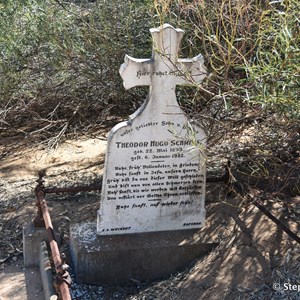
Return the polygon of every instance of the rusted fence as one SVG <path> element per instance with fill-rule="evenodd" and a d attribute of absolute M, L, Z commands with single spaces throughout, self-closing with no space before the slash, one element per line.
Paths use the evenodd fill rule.
<path fill-rule="evenodd" d="M 35 189 L 37 211 L 37 215 L 33 222 L 36 227 L 45 227 L 47 232 L 56 274 L 55 275 L 55 285 L 59 293 L 62 300 L 67 300 L 71 299 L 69 288 L 71 281 L 70 275 L 67 270 L 67 266 L 64 261 L 58 247 L 57 241 L 55 239 L 54 231 L 49 211 L 45 197 L 46 194 L 55 193 L 55 194 L 66 193 L 75 193 L 101 190 L 101 183 L 92 185 L 58 188 L 45 188 L 44 183 L 45 172 L 40 172 L 37 182 L 38 183 Z M 250 204 L 254 205 L 271 220 L 282 230 L 288 234 L 291 238 L 300 244 L 300 237 L 294 233 L 284 224 L 267 210 L 263 205 L 261 201 L 257 199 L 253 199 Z M 227 185 L 228 174 L 226 174 L 220 178 L 207 178 L 207 182 L 216 182 L 223 181 Z"/>
<path fill-rule="evenodd" d="M 100 185 L 81 186 L 64 188 L 58 188 L 46 189 L 44 186 L 44 181 L 43 177 L 45 176 L 45 172 L 40 172 L 39 177 L 35 191 L 37 211 L 37 215 L 34 220 L 35 227 L 45 227 L 47 234 L 52 255 L 52 257 L 55 269 L 55 274 L 54 279 L 55 287 L 58 291 L 62 300 L 71 300 L 69 288 L 71 284 L 71 278 L 67 270 L 69 268 L 65 263 L 59 250 L 57 240 L 56 242 L 53 226 L 45 197 L 46 193 L 74 193 L 92 191 L 101 189 Z"/>

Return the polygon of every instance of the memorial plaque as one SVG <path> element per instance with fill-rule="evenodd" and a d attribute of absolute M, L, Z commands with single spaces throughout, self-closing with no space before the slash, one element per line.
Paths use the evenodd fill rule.
<path fill-rule="evenodd" d="M 193 124 L 181 109 L 177 102 L 175 92 L 176 85 L 184 85 L 199 84 L 207 74 L 203 64 L 203 57 L 199 55 L 190 59 L 178 59 L 178 52 L 183 33 L 181 29 L 175 29 L 170 25 L 166 24 L 158 28 L 150 30 L 153 40 L 153 53 L 151 59 L 136 59 L 126 55 L 125 62 L 121 67 L 120 72 L 126 89 L 136 86 L 149 86 L 149 95 L 143 106 L 125 122 L 120 123 L 113 128 L 108 136 L 108 140 L 100 208 L 98 212 L 97 231 L 98 235 L 107 235 L 200 228 L 204 225 L 205 213 L 204 201 L 205 193 L 205 148 L 206 136 L 202 128 Z"/>

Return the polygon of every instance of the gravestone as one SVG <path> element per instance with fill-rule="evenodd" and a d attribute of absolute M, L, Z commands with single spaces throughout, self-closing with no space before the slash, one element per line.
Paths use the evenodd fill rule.
<path fill-rule="evenodd" d="M 149 95 L 143 106 L 125 122 L 116 125 L 111 131 L 108 138 L 100 206 L 96 223 L 74 224 L 70 227 L 70 247 L 76 281 L 81 283 L 98 284 L 118 284 L 156 279 L 163 277 L 184 268 L 197 258 L 208 252 L 216 243 L 211 242 L 209 235 L 198 230 L 204 225 L 205 213 L 204 201 L 205 185 L 205 148 L 206 136 L 202 128 L 193 125 L 177 103 L 175 91 L 177 85 L 188 85 L 199 84 L 206 75 L 202 55 L 189 59 L 178 59 L 179 46 L 184 32 L 166 24 L 158 28 L 150 30 L 153 38 L 153 53 L 151 59 L 137 59 L 127 56 L 120 70 L 126 89 L 136 86 L 149 86 Z"/>
<path fill-rule="evenodd" d="M 205 158 L 204 154 L 206 136 L 203 129 L 191 123 L 178 104 L 176 98 L 175 89 L 177 85 L 190 85 L 199 84 L 207 74 L 203 64 L 203 57 L 199 55 L 190 59 L 178 59 L 178 53 L 183 33 L 182 29 L 175 29 L 170 25 L 166 24 L 159 28 L 150 30 L 153 38 L 153 54 L 151 59 L 137 59 L 126 55 L 125 62 L 121 67 L 120 72 L 126 89 L 138 86 L 149 86 L 150 90 L 147 100 L 142 107 L 125 122 L 120 123 L 111 130 L 108 138 L 107 153 L 105 161 L 105 171 L 103 179 L 102 195 L 98 215 L 97 231 L 99 235 L 108 235 L 199 228 L 203 226 L 205 217 L 204 199 L 205 187 Z"/>

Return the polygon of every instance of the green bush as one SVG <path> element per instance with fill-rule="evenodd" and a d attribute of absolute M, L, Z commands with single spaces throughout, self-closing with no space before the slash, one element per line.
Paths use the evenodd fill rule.
<path fill-rule="evenodd" d="M 82 1 L 38 0 L 16 1 L 8 0 L 0 5 L 0 129 L 21 130 L 25 135 L 38 134 L 44 139 L 54 135 L 62 136 L 64 132 L 87 129 L 101 123 L 108 114 L 126 115 L 131 113 L 139 106 L 145 95 L 147 89 L 138 88 L 125 92 L 118 71 L 125 54 L 143 58 L 151 56 L 152 48 L 149 29 L 167 22 L 186 31 L 183 42 L 181 56 L 190 57 L 203 53 L 209 75 L 202 85 L 189 89 L 178 89 L 178 99 L 185 110 L 199 120 L 210 119 L 214 125 L 210 130 L 216 132 L 224 126 L 215 121 L 244 118 L 247 104 L 257 116 L 271 112 L 279 115 L 298 118 L 300 114 L 299 95 L 299 13 L 297 0 L 267 2 L 255 0 L 218 1 L 158 0 L 148 1 L 132 0 L 121 1 L 113 0 Z"/>
<path fill-rule="evenodd" d="M 229 108 L 233 102 L 237 100 L 239 107 L 245 103 L 254 104 L 277 113 L 282 113 L 296 118 L 300 116 L 299 92 L 300 40 L 299 24 L 300 16 L 297 0 L 283 1 L 272 1 L 268 2 L 253 0 L 248 1 L 244 0 L 235 1 L 219 0 L 194 1 L 180 0 L 173 1 L 165 0 L 154 0 L 157 22 L 171 22 L 186 30 L 188 37 L 184 50 L 186 54 L 194 55 L 200 52 L 205 55 L 205 60 L 210 76 L 204 84 L 206 93 L 192 99 L 201 101 L 202 106 L 212 102 L 216 99 L 223 98 L 224 102 L 224 107 Z"/>
<path fill-rule="evenodd" d="M 256 47 L 255 52 L 247 68 L 250 80 L 254 82 L 255 89 L 252 101 L 259 103 L 264 107 L 271 107 L 277 110 L 285 112 L 292 116 L 300 117 L 300 27 L 300 13 L 298 8 L 299 4 L 297 0 L 279 2 L 275 1 L 271 2 L 270 6 L 262 14 L 259 28 L 256 39 Z"/>
<path fill-rule="evenodd" d="M 128 0 L 126 3 L 117 1 L 92 1 L 63 2 L 47 0 L 48 1 L 28 1 L 21 4 L 14 1 L 7 1 L 2 7 L 0 30 L 0 46 L 2 50 L 0 56 L 0 111 L 2 119 L 13 127 L 21 127 L 25 133 L 42 133 L 48 136 L 52 131 L 64 133 L 68 129 L 74 130 L 102 122 L 110 111 L 120 114 L 127 114 L 130 108 L 137 106 L 142 92 L 138 90 L 125 94 L 118 71 L 119 67 L 123 63 L 125 54 L 148 56 L 144 49 L 149 49 L 151 54 L 151 45 L 149 30 L 151 20 L 145 2 Z"/>

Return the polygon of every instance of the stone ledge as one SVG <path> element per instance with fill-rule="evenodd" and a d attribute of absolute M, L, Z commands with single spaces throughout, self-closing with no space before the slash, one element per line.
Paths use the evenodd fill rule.
<path fill-rule="evenodd" d="M 73 224 L 70 229 L 70 247 L 72 260 L 75 273 L 75 278 L 78 283 L 96 284 L 124 284 L 132 282 L 135 280 L 140 281 L 156 280 L 165 277 L 186 267 L 196 259 L 209 252 L 218 243 L 210 241 L 204 239 L 205 235 L 197 230 L 186 230 L 162 232 L 155 232 L 123 235 L 103 236 L 96 235 L 96 223 Z"/>
<path fill-rule="evenodd" d="M 45 227 L 36 227 L 31 223 L 27 223 L 23 228 L 23 247 L 24 267 L 26 268 L 39 266 L 39 262 L 40 243 L 44 241 L 48 241 L 48 236 Z M 60 242 L 60 234 L 55 230 L 54 229 L 55 238 L 59 246 Z"/>

